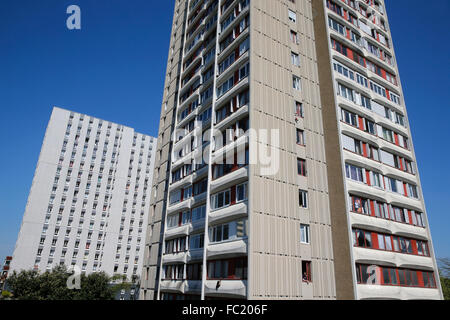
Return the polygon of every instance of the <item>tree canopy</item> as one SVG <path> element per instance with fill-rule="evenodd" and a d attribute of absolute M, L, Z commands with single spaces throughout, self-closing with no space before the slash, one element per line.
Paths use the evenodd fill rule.
<path fill-rule="evenodd" d="M 445 301 L 446 300 L 450 300 L 450 259 L 448 258 L 442 258 L 440 259 L 439 260 L 439 269 L 441 285 Z"/>
<path fill-rule="evenodd" d="M 111 278 L 104 272 L 93 273 L 88 275 L 80 274 L 80 289 L 69 289 L 67 285 L 68 278 L 72 275 L 65 266 L 58 266 L 51 271 L 47 271 L 43 273 L 34 270 L 30 271 L 13 272 L 8 278 L 7 283 L 8 289 L 12 294 L 12 299 L 25 300 L 113 300 L 118 289 L 117 287 L 111 284 Z"/>

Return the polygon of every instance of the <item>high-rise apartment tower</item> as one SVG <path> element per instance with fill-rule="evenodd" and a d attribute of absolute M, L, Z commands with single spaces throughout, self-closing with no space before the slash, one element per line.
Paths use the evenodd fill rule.
<path fill-rule="evenodd" d="M 159 132 L 149 225 L 141 287 L 141 298 L 146 299 L 392 299 L 438 299 L 442 296 L 415 156 L 384 2 L 378 0 L 176 0 Z"/>
<path fill-rule="evenodd" d="M 156 144 L 156 139 L 137 133 L 131 128 L 59 108 L 54 108 L 46 131 L 11 265 L 11 271 L 36 269 L 43 272 L 63 263 L 67 266 L 76 265 L 87 274 L 98 271 L 104 271 L 111 276 L 115 274 L 126 275 L 129 280 L 133 275 L 140 276 L 143 257 Z"/>

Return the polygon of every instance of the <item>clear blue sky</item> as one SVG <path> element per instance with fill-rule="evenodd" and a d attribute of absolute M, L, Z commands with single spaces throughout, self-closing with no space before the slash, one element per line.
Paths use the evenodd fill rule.
<path fill-rule="evenodd" d="M 12 255 L 16 241 L 46 126 L 53 106 L 58 106 L 129 126 L 142 133 L 156 136 L 157 132 L 171 28 L 174 0 L 41 0 L 0 0 L 0 145 L 2 151 L 0 161 L 0 259 L 7 255 Z M 450 157 L 449 61 L 450 43 L 447 21 L 450 4 L 449 0 L 429 0 L 424 7 L 423 1 L 386 0 L 406 100 L 437 257 L 450 257 L 450 213 L 449 169 L 444 166 Z M 69 31 L 66 27 L 66 8 L 72 4 L 80 5 L 82 12 L 82 31 Z"/>

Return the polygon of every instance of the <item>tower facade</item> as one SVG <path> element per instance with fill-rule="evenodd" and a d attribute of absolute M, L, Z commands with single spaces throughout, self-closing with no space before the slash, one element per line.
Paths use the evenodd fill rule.
<path fill-rule="evenodd" d="M 194 0 L 176 2 L 159 133 L 152 197 L 141 287 L 141 299 L 324 299 L 423 298 L 438 299 L 442 297 L 415 157 L 383 1 L 321 0 Z"/>
<path fill-rule="evenodd" d="M 115 274 L 125 275 L 129 280 L 134 276 L 140 276 L 143 256 L 156 144 L 156 139 L 145 135 L 135 133 L 133 129 L 92 117 L 58 108 L 54 108 L 46 131 L 11 265 L 11 271 L 32 270 L 47 271 L 60 264 L 78 266 L 81 272 L 90 273 L 98 271 L 104 271 L 111 276 Z"/>

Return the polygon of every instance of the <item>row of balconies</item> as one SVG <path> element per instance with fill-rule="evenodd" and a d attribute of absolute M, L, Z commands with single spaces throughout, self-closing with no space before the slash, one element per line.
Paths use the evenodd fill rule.
<path fill-rule="evenodd" d="M 205 285 L 205 296 L 224 298 L 236 298 L 245 299 L 247 296 L 247 280 L 206 280 Z M 194 294 L 200 294 L 202 286 L 202 280 L 161 280 L 160 287 L 161 293 Z"/>
<path fill-rule="evenodd" d="M 226 241 L 221 243 L 215 244 L 209 244 L 206 250 L 206 255 L 208 259 L 224 259 L 247 254 L 248 240 L 245 238 L 240 240 Z M 170 254 L 164 254 L 162 260 L 163 265 L 166 264 L 173 264 L 180 263 L 184 264 L 189 263 L 195 261 L 202 261 L 203 257 L 204 249 L 197 249 L 193 250 L 189 250 L 182 252 Z"/>
<path fill-rule="evenodd" d="M 337 72 L 335 72 L 334 75 L 336 80 L 340 83 L 344 85 L 348 88 L 354 90 L 354 92 L 364 96 L 370 99 L 370 109 L 366 106 L 351 104 L 345 103 L 357 113 L 363 113 L 367 115 L 367 118 L 372 118 L 375 123 L 382 123 L 396 131 L 400 131 L 404 135 L 409 135 L 408 130 L 405 122 L 404 125 L 396 122 L 394 118 L 393 119 L 389 119 L 374 110 L 375 107 L 382 108 L 388 108 L 392 114 L 395 112 L 403 116 L 403 121 L 406 122 L 403 111 L 401 107 L 391 102 L 389 104 L 385 103 L 382 104 L 377 102 L 377 99 L 379 102 L 378 96 L 374 93 L 368 88 L 363 86 L 356 82 L 349 79 Z M 348 102 L 348 98 L 347 100 L 341 100 L 344 102 Z"/>

